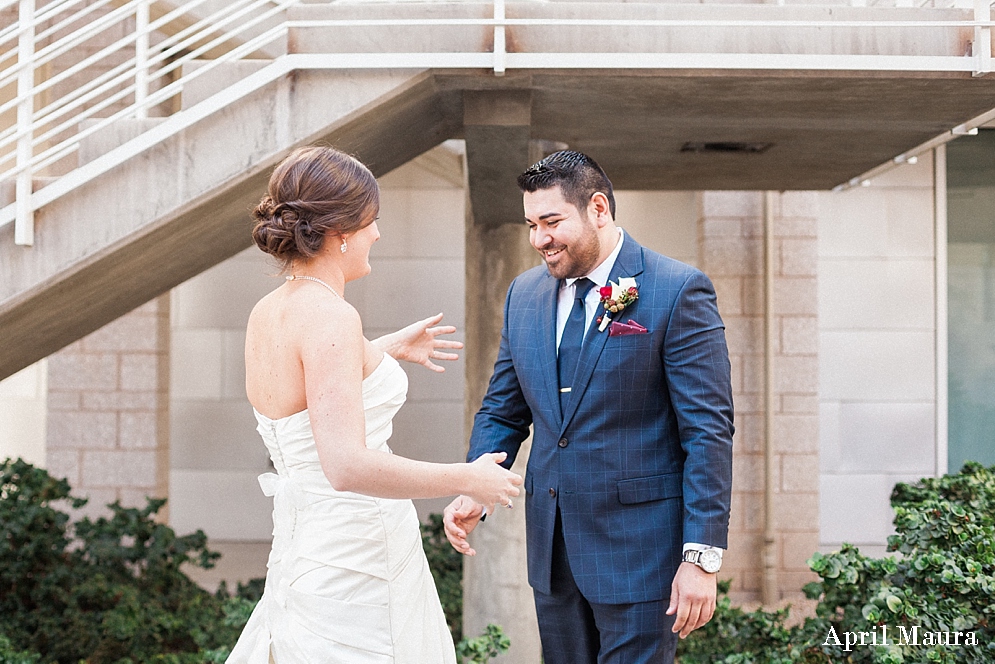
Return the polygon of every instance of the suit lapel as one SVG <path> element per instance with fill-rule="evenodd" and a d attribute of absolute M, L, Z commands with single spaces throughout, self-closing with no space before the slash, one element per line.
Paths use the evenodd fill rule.
<path fill-rule="evenodd" d="M 556 322 L 559 288 L 560 282 L 547 273 L 538 293 L 538 299 L 540 310 L 539 365 L 546 386 L 547 396 L 551 403 L 551 407 L 556 416 L 557 422 L 562 419 L 559 402 L 556 342 Z"/>
<path fill-rule="evenodd" d="M 595 368 L 609 336 L 608 330 L 599 333 L 597 320 L 604 312 L 600 309 L 587 332 L 578 363 L 577 372 L 573 382 L 571 397 L 567 404 L 561 426 L 561 434 L 566 429 L 577 410 L 581 400 L 593 376 Z M 620 277 L 638 277 L 643 271 L 642 247 L 633 240 L 630 236 L 626 235 L 621 249 L 608 279 L 617 283 Z M 626 308 L 625 314 L 629 313 L 630 308 Z M 630 307 L 638 306 L 638 301 Z M 637 280 L 637 284 L 641 287 L 642 283 Z"/>

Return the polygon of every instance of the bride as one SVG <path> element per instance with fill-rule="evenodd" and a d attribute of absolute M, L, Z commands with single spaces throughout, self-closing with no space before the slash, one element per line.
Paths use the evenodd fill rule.
<path fill-rule="evenodd" d="M 277 473 L 259 478 L 265 494 L 274 496 L 274 538 L 264 593 L 227 662 L 285 664 L 302 662 L 455 663 L 454 647 L 422 547 L 417 516 L 410 499 L 465 494 L 492 509 L 496 505 L 511 505 L 522 479 L 501 466 L 505 454 L 488 454 L 472 463 L 438 464 L 394 456 L 387 445 L 392 419 L 405 400 L 408 380 L 396 360 L 407 360 L 442 372 L 433 361 L 457 358 L 449 351 L 462 345 L 436 337 L 456 331 L 454 327 L 437 327 L 441 313 L 372 342 L 364 338 L 359 313 L 343 298 L 344 284 L 370 273 L 369 251 L 378 238 L 379 189 L 371 172 L 357 160 L 329 147 L 309 147 L 295 151 L 275 169 L 266 194 L 254 211 L 253 237 L 259 248 L 283 262 L 288 281 L 260 300 L 249 317 L 245 349 L 247 394 Z"/>

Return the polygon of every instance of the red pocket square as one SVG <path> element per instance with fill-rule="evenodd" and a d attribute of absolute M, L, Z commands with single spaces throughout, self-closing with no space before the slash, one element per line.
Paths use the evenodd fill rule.
<path fill-rule="evenodd" d="M 647 328 L 644 327 L 638 323 L 631 319 L 626 323 L 617 322 L 613 321 L 610 325 L 609 330 L 609 337 L 614 336 L 638 334 L 644 334 L 648 332 Z"/>

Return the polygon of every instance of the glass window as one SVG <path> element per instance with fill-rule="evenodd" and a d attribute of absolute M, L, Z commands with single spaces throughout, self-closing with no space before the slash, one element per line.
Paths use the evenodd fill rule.
<path fill-rule="evenodd" d="M 967 459 L 995 465 L 995 130 L 981 130 L 977 136 L 966 136 L 949 143 L 947 150 L 948 178 L 948 315 L 949 355 L 949 441 L 948 470 L 956 473 Z"/>

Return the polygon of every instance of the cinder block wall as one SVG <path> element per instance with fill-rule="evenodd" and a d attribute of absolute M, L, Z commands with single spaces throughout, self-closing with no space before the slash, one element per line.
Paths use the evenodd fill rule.
<path fill-rule="evenodd" d="M 777 471 L 774 478 L 778 587 L 782 598 L 798 599 L 803 584 L 814 578 L 804 562 L 819 546 L 818 487 L 818 335 L 816 235 L 816 195 L 790 192 L 774 195 L 774 309 L 773 346 L 774 393 L 772 439 Z M 713 192 L 700 194 L 698 233 L 701 267 L 715 283 L 720 312 L 725 323 L 732 367 L 736 425 L 730 543 L 721 575 L 732 579 L 731 596 L 740 602 L 760 599 L 764 528 L 764 365 L 763 198 L 760 192 Z"/>
<path fill-rule="evenodd" d="M 46 444 L 47 468 L 54 476 L 67 478 L 78 494 L 91 498 L 83 512 L 90 515 L 106 513 L 105 505 L 118 499 L 126 506 L 144 506 L 146 496 L 166 497 L 168 474 L 168 407 L 169 297 L 160 297 L 124 316 L 48 358 L 48 415 Z"/>

